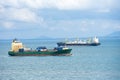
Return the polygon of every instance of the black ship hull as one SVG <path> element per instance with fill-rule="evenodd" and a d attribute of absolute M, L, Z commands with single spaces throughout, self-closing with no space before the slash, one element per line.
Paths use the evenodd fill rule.
<path fill-rule="evenodd" d="M 101 44 L 99 43 L 84 43 L 86 44 L 79 43 L 69 44 L 62 42 L 58 42 L 57 45 L 60 46 L 97 46 Z"/>

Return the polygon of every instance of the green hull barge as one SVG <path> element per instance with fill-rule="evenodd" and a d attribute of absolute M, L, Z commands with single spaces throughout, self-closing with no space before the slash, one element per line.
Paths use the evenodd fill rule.
<path fill-rule="evenodd" d="M 71 52 L 72 49 L 70 49 L 66 47 L 56 47 L 53 49 L 46 49 L 48 48 L 41 46 L 43 47 L 38 47 L 34 50 L 31 50 L 31 48 L 24 48 L 23 44 L 15 39 L 14 39 L 12 43 L 12 48 L 9 52 L 8 50 L 8 55 L 13 56 L 68 56 L 72 55 Z"/>

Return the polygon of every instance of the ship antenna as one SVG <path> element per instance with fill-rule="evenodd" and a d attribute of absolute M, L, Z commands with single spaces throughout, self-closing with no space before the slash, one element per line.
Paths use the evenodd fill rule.
<path fill-rule="evenodd" d="M 14 41 L 13 42 L 17 41 L 17 38 L 16 38 L 12 40 Z"/>

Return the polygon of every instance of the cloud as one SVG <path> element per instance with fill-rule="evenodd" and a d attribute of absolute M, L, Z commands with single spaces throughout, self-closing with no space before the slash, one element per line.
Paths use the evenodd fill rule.
<path fill-rule="evenodd" d="M 119 4 L 118 5 L 119 1 L 120 0 L 1 0 L 0 4 L 7 6 L 20 8 L 22 7 L 26 7 L 38 9 L 42 9 L 49 8 L 63 10 L 89 10 L 87 9 L 91 10 L 94 9 L 92 10 L 96 9 L 95 10 L 101 9 L 99 10 L 104 9 L 108 8 L 106 9 L 116 8 L 116 5 L 118 8 Z"/>
<path fill-rule="evenodd" d="M 0 10 L 0 12 L 1 16 L 0 14 L 1 19 L 9 21 L 7 20 L 11 21 L 9 20 L 14 21 L 26 22 L 31 23 L 40 23 L 44 20 L 43 19 L 42 17 L 37 15 L 37 13 L 27 8 L 18 8 L 20 9 L 14 8 L 8 8 L 0 7 L 2 10 Z"/>
<path fill-rule="evenodd" d="M 4 7 L 0 5 L 0 13 L 3 13 L 5 9 L 4 8 Z"/>
<path fill-rule="evenodd" d="M 7 20 L 11 21 L 9 20 L 14 21 L 28 22 L 33 23 L 41 23 L 42 20 L 43 22 L 43 18 L 41 16 L 37 16 L 39 15 L 35 12 L 36 11 L 32 9 L 27 7 L 24 5 L 23 5 L 25 0 L 0 0 L 0 18 L 7 21 L 9 21 Z M 24 2 L 21 2 L 22 1 Z"/>
<path fill-rule="evenodd" d="M 66 20 L 52 21 L 46 24 L 50 25 L 49 26 L 45 28 L 48 30 L 50 29 L 51 30 L 54 32 L 58 31 L 62 31 L 64 33 L 65 31 L 68 35 L 68 32 L 70 35 L 73 31 L 74 33 L 74 34 L 79 35 L 81 34 L 82 36 L 84 32 L 85 35 L 91 34 L 94 35 L 92 34 L 96 35 L 94 34 L 98 35 L 96 34 L 105 34 L 110 31 L 114 30 L 115 31 L 119 29 L 120 29 L 120 28 L 119 24 L 120 25 L 119 21 L 115 20 L 117 21 L 113 20 L 108 20 L 96 19 L 98 20 L 94 19 L 90 20 L 92 19 L 83 19 L 79 20 Z M 53 24 L 55 25 L 52 25 Z"/>
<path fill-rule="evenodd" d="M 25 8 L 21 9 L 15 9 L 13 8 L 9 10 L 10 14 L 9 13 L 9 18 L 14 20 L 26 22 L 34 22 L 32 23 L 37 22 L 38 18 L 38 16 L 33 12 L 28 9 Z"/>
<path fill-rule="evenodd" d="M 14 23 L 12 22 L 3 22 L 2 25 L 7 29 L 12 29 L 14 27 Z"/>
<path fill-rule="evenodd" d="M 109 9 L 100 9 L 95 12 L 102 13 L 108 13 L 112 11 Z"/>
<path fill-rule="evenodd" d="M 0 0 L 0 5 L 2 5 L 6 7 L 19 7 L 20 5 L 19 4 L 19 0 Z"/>
<path fill-rule="evenodd" d="M 40 23 L 44 20 L 39 12 L 39 10 L 46 9 L 56 9 L 65 11 L 65 10 L 69 11 L 67 10 L 75 10 L 80 11 L 84 10 L 85 12 L 85 10 L 89 12 L 90 11 L 101 13 L 107 13 L 111 12 L 111 10 L 115 8 L 116 10 L 116 5 L 118 8 L 117 0 L 105 0 L 107 1 L 101 0 L 96 0 L 98 1 L 94 0 L 0 0 L 0 13 L 1 13 L 0 17 L 3 18 L 10 20 L 20 21 L 25 22 L 30 22 L 34 23 L 36 22 Z M 50 16 L 51 18 L 51 15 Z"/>
<path fill-rule="evenodd" d="M 5 29 L 22 29 L 22 26 L 24 29 L 25 25 L 30 28 L 31 28 L 30 25 L 28 26 L 26 25 L 30 24 L 32 25 L 35 24 L 41 25 L 44 21 L 42 17 L 37 15 L 37 13 L 27 8 L 22 8 L 18 9 L 14 8 L 8 8 L 0 7 L 1 8 L 3 9 L 1 10 L 0 11 L 0 24 L 1 22 L 0 26 L 2 26 L 4 30 Z"/>
<path fill-rule="evenodd" d="M 73 9 L 77 10 L 78 9 L 79 10 L 80 9 L 84 10 L 83 9 L 89 8 L 88 7 L 90 4 L 89 5 L 90 1 L 88 0 L 60 0 L 55 4 L 57 4 L 56 7 L 61 10 L 73 10 L 71 9 L 75 10 Z"/>
<path fill-rule="evenodd" d="M 57 37 L 59 34 L 62 38 L 62 36 L 85 36 L 101 34 L 105 34 L 113 30 L 115 31 L 119 29 L 120 29 L 120 24 L 119 22 L 120 18 L 119 14 L 120 8 L 119 2 L 120 4 L 120 0 L 0 0 L 0 27 L 1 32 L 3 29 L 5 34 L 6 33 L 10 30 L 5 30 L 8 29 L 13 29 L 9 31 L 12 31 L 20 34 L 24 32 L 25 33 L 31 33 L 32 37 L 34 34 L 34 36 L 42 34 L 49 35 Z M 34 32 L 30 31 L 33 30 Z M 112 20 L 114 21 L 109 21 Z"/>

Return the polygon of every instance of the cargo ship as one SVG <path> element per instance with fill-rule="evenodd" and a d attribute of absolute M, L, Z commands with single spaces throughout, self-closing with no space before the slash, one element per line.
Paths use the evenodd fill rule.
<path fill-rule="evenodd" d="M 57 45 L 60 46 L 97 46 L 101 44 L 99 41 L 100 40 L 96 37 L 92 38 L 90 38 L 86 40 L 80 40 L 78 39 L 74 41 L 69 41 L 67 40 L 63 42 L 58 42 Z"/>
<path fill-rule="evenodd" d="M 22 42 L 21 42 L 16 39 L 15 38 L 12 42 L 11 48 L 12 47 L 10 51 L 8 51 L 8 55 L 13 56 L 68 56 L 72 55 L 71 52 L 72 49 L 70 49 L 64 46 L 65 47 L 59 47 L 59 46 L 52 49 L 48 49 L 44 46 L 38 47 L 34 50 L 33 50 L 30 48 L 26 48 L 24 47 Z"/>

